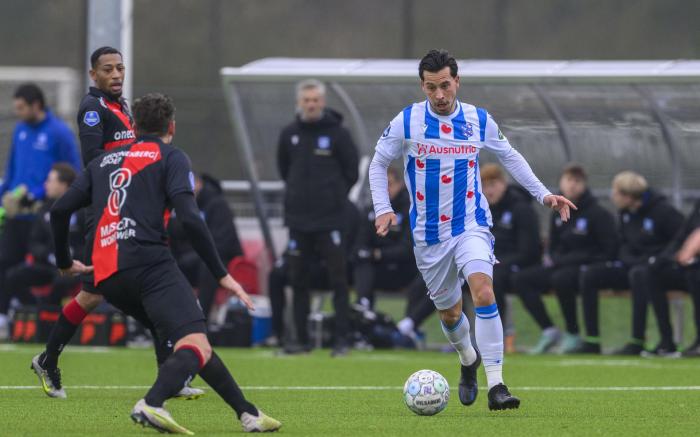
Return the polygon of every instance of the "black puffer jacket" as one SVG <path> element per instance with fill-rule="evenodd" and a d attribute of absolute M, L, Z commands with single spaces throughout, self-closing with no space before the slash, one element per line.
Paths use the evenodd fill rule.
<path fill-rule="evenodd" d="M 580 265 L 613 260 L 617 252 L 618 242 L 617 231 L 613 215 L 601 206 L 590 192 L 586 191 L 576 203 L 578 210 L 572 210 L 570 220 L 565 223 L 561 220 L 558 212 L 553 212 L 550 227 L 550 239 L 549 252 L 554 266 Z"/>
<path fill-rule="evenodd" d="M 411 241 L 409 213 L 410 203 L 407 191 L 403 190 L 391 201 L 392 208 L 396 214 L 397 224 L 390 227 L 388 234 L 384 237 L 380 237 L 376 234 L 374 209 L 370 206 L 365 210 L 364 219 L 360 227 L 356 241 L 355 257 L 363 258 L 362 253 L 378 251 L 380 255 L 379 261 L 383 262 L 404 263 L 414 263 L 413 250 Z"/>
<path fill-rule="evenodd" d="M 278 170 L 286 184 L 285 203 L 285 222 L 289 228 L 306 232 L 323 231 L 337 229 L 342 219 L 344 202 L 350 189 L 358 180 L 358 153 L 349 131 L 341 125 L 343 116 L 328 108 L 321 119 L 315 122 L 305 122 L 298 118 L 281 132 L 278 145 Z"/>
<path fill-rule="evenodd" d="M 521 267 L 537 264 L 541 258 L 541 245 L 538 220 L 531 201 L 532 197 L 520 187 L 514 186 L 509 186 L 501 200 L 496 204 L 490 206 L 493 223 L 491 231 L 495 239 L 495 254 L 500 263 L 506 265 L 517 265 Z"/>
<path fill-rule="evenodd" d="M 624 210 L 619 213 L 621 244 L 618 258 L 627 266 L 631 266 L 648 262 L 650 257 L 659 255 L 662 251 L 673 239 L 683 224 L 683 215 L 669 203 L 665 197 L 649 189 L 644 195 L 642 206 L 635 212 Z"/>
<path fill-rule="evenodd" d="M 219 181 L 211 176 L 204 174 L 201 177 L 203 181 L 203 186 L 196 199 L 201 214 L 212 236 L 219 255 L 226 264 L 236 256 L 242 256 L 243 252 L 234 221 L 234 215 L 225 198 Z M 170 244 L 174 254 L 178 258 L 194 250 L 184 229 L 177 217 L 177 211 L 174 211 L 168 227 L 168 232 L 171 238 Z"/>

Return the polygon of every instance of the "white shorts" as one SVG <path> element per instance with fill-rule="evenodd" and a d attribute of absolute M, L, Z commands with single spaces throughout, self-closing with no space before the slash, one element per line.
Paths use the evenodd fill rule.
<path fill-rule="evenodd" d="M 494 238 L 488 229 L 478 230 L 467 231 L 446 241 L 434 245 L 414 248 L 417 266 L 427 286 L 430 297 L 439 311 L 453 307 L 462 297 L 461 287 L 468 276 L 474 273 L 483 273 L 493 278 L 493 266 L 496 261 L 493 251 Z"/>

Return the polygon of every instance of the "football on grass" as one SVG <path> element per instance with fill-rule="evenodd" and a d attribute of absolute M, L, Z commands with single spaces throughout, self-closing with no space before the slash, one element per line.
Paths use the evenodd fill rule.
<path fill-rule="evenodd" d="M 445 378 L 440 374 L 432 370 L 419 370 L 411 375 L 406 382 L 404 386 L 404 402 L 409 409 L 416 414 L 424 416 L 429 416 L 434 415 L 444 410 L 448 403 L 449 399 L 449 386 Z"/>

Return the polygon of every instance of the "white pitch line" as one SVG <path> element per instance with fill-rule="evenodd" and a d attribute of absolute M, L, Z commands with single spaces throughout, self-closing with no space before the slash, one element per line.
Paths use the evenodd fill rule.
<path fill-rule="evenodd" d="M 524 387 L 514 387 L 513 390 L 526 391 L 577 391 L 582 392 L 631 391 L 700 391 L 700 386 L 620 386 L 598 387 L 545 387 L 526 386 Z M 402 390 L 404 387 L 396 386 L 243 386 L 242 389 L 247 390 L 306 391 L 377 391 Z M 88 390 L 142 390 L 149 389 L 151 386 L 140 386 L 132 385 L 116 386 L 81 385 L 77 386 L 66 386 L 65 389 Z M 0 390 L 38 390 L 40 386 L 9 386 L 0 386 Z"/>

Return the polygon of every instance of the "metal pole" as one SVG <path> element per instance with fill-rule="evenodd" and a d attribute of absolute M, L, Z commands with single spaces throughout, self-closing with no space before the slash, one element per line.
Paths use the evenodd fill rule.
<path fill-rule="evenodd" d="M 262 193 L 259 186 L 259 179 L 253 156 L 251 142 L 247 127 L 240 97 L 235 85 L 232 83 L 228 83 L 224 78 L 223 83 L 224 93 L 229 111 L 231 115 L 231 121 L 233 133 L 240 152 L 243 159 L 243 166 L 246 170 L 250 185 L 251 194 L 254 202 L 255 211 L 258 217 L 265 244 L 268 250 L 270 258 L 274 261 L 276 260 L 276 253 L 270 230 L 264 205 Z"/>
<path fill-rule="evenodd" d="M 567 122 L 563 115 L 555 103 L 547 94 L 541 86 L 537 84 L 532 84 L 531 88 L 536 94 L 556 123 L 564 151 L 566 161 L 568 162 L 572 160 L 572 152 L 571 137 Z"/>
<path fill-rule="evenodd" d="M 122 94 L 127 100 L 131 101 L 133 96 L 133 82 L 132 78 L 133 66 L 133 58 L 132 54 L 133 44 L 133 0 L 121 0 L 121 20 L 120 49 L 125 67 L 125 75 L 126 79 L 123 85 L 123 89 Z"/>
<path fill-rule="evenodd" d="M 357 140 L 361 145 L 360 156 L 363 156 L 363 151 L 370 143 L 369 135 L 366 126 L 358 109 L 351 97 L 339 83 L 335 82 L 331 82 L 330 87 L 338 96 L 345 106 L 351 118 L 353 130 Z M 361 172 L 357 182 L 352 188 L 349 196 L 352 201 L 358 201 L 361 196 L 364 202 L 366 191 L 366 181 L 368 176 L 366 170 L 369 164 L 369 159 L 361 161 Z"/>
<path fill-rule="evenodd" d="M 669 119 L 647 89 L 639 85 L 632 85 L 639 95 L 649 104 L 650 110 L 656 121 L 660 124 L 662 135 L 667 146 L 672 166 L 672 181 L 673 191 L 672 195 L 673 203 L 676 208 L 681 209 L 683 197 L 682 196 L 682 166 L 680 160 L 680 155 L 678 151 L 678 145 L 676 140 L 669 127 Z"/>
<path fill-rule="evenodd" d="M 122 20 L 124 17 L 122 14 L 123 1 L 105 0 L 88 0 L 87 29 L 87 53 L 85 57 L 86 70 L 91 69 L 90 60 L 90 56 L 95 49 L 104 46 L 111 46 L 118 50 L 123 50 L 122 43 Z M 131 79 L 127 73 L 125 86 L 124 90 Z M 90 87 L 90 77 L 86 77 L 87 82 L 85 88 Z M 124 59 L 124 62 L 127 66 L 132 63 L 130 59 Z M 120 17 L 117 21 L 113 17 Z"/>

